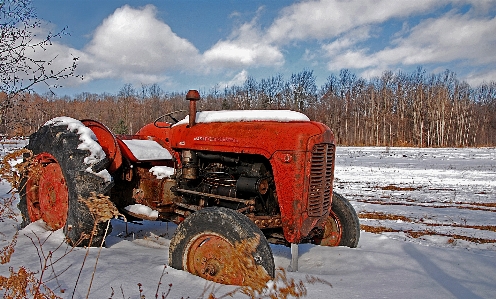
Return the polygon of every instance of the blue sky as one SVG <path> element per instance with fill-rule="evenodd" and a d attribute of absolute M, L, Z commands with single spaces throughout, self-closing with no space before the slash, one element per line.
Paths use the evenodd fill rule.
<path fill-rule="evenodd" d="M 496 0 L 376 0 L 264 1 L 254 0 L 194 1 L 190 0 L 134 1 L 109 0 L 103 1 L 81 0 L 32 0 L 39 19 L 43 20 L 43 30 L 55 32 L 65 27 L 70 34 L 58 39 L 45 52 L 36 54 L 48 59 L 57 56 L 54 67 L 67 66 L 72 56 L 80 57 L 77 71 L 84 79 L 70 79 L 63 82 L 64 87 L 54 90 L 59 95 L 73 95 L 84 92 L 116 94 L 125 84 L 130 83 L 137 87 L 156 83 L 166 92 L 179 92 L 191 89 L 207 90 L 242 84 L 250 75 L 258 80 L 281 74 L 287 79 L 294 73 L 304 70 L 313 70 L 319 86 L 324 83 L 328 76 L 345 68 L 364 78 L 379 76 L 386 70 L 410 72 L 420 66 L 430 73 L 437 73 L 449 69 L 457 74 L 458 78 L 475 86 L 483 82 L 496 81 Z M 43 92 L 41 85 L 36 91 Z"/>

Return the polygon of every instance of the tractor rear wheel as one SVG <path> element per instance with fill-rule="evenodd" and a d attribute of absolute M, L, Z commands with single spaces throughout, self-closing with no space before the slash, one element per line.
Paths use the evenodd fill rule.
<path fill-rule="evenodd" d="M 338 193 L 333 192 L 333 196 L 330 215 L 325 221 L 324 226 L 320 235 L 314 239 L 314 243 L 323 246 L 345 246 L 353 248 L 357 247 L 360 235 L 360 228 L 359 219 L 353 207 L 347 199 Z"/>
<path fill-rule="evenodd" d="M 67 125 L 53 123 L 41 127 L 38 131 L 31 135 L 27 149 L 31 150 L 33 154 L 27 172 L 22 175 L 21 182 L 19 208 L 23 217 L 22 227 L 32 222 L 42 219 L 51 230 L 63 229 L 69 244 L 75 246 L 100 246 L 103 240 L 106 223 L 98 224 L 90 245 L 89 237 L 92 233 L 95 221 L 94 216 L 90 213 L 88 208 L 80 199 L 88 198 L 93 191 L 97 194 L 104 194 L 108 192 L 111 186 L 111 182 L 95 174 L 104 168 L 101 162 L 100 169 L 92 169 L 93 173 L 86 170 L 90 167 L 85 161 L 91 154 L 90 150 L 77 149 L 82 142 L 79 134 L 69 129 Z"/>
<path fill-rule="evenodd" d="M 265 237 L 258 227 L 244 215 L 230 209 L 212 207 L 203 209 L 194 213 L 183 221 L 177 228 L 170 242 L 169 255 L 169 265 L 175 269 L 184 270 L 208 280 L 220 283 L 234 285 L 251 285 L 265 283 L 274 277 L 275 267 L 271 249 Z"/>

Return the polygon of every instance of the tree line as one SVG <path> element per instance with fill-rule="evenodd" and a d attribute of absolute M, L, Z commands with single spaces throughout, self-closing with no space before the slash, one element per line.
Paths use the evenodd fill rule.
<path fill-rule="evenodd" d="M 342 70 L 337 74 L 331 74 L 320 88 L 316 85 L 316 78 L 312 70 L 304 70 L 285 79 L 281 74 L 257 81 L 254 77 L 247 78 L 243 84 L 222 88 L 217 87 L 201 91 L 202 99 L 198 104 L 200 110 L 245 109 L 288 109 L 303 112 L 311 119 L 325 123 L 333 130 L 338 144 L 345 145 L 368 146 L 460 147 L 496 145 L 496 82 L 484 83 L 475 88 L 457 79 L 455 73 L 448 70 L 438 74 L 427 74 L 424 69 L 420 68 L 410 73 L 385 71 L 380 77 L 364 80 L 348 70 Z M 84 93 L 71 97 L 60 97 L 53 94 L 19 93 L 15 101 L 10 100 L 0 124 L 0 133 L 7 135 L 20 135 L 27 136 L 35 131 L 48 120 L 57 116 L 67 116 L 79 119 L 93 119 L 102 122 L 116 134 L 132 134 L 144 125 L 169 112 L 188 109 L 188 103 L 185 99 L 185 92 L 166 92 L 156 84 L 137 87 L 126 83 L 117 94 L 102 94 Z"/>

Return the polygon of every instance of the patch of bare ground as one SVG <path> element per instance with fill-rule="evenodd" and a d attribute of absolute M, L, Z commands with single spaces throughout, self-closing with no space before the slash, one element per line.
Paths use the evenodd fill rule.
<path fill-rule="evenodd" d="M 422 224 L 429 226 L 439 227 L 444 226 L 444 227 L 449 226 L 449 227 L 466 228 L 491 231 L 496 232 L 496 226 L 492 225 L 477 225 L 459 224 L 453 223 L 449 224 L 443 223 L 431 223 L 422 221 L 422 219 L 418 219 L 411 218 L 401 215 L 397 215 L 388 213 L 376 212 L 361 212 L 357 215 L 362 219 L 387 220 L 400 220 L 406 222 Z"/>
<path fill-rule="evenodd" d="M 480 244 L 492 243 L 496 243 L 496 239 L 489 239 L 479 238 L 467 236 L 456 234 L 449 234 L 437 232 L 430 230 L 414 231 L 416 230 L 400 230 L 387 227 L 383 226 L 375 226 L 361 225 L 361 230 L 368 232 L 374 233 L 378 234 L 386 232 L 402 232 L 407 234 L 413 238 L 419 238 L 423 236 L 429 235 L 434 236 L 444 236 L 452 238 L 447 243 L 453 243 L 453 241 L 458 239 Z"/>
<path fill-rule="evenodd" d="M 377 189 L 393 191 L 413 191 L 418 190 L 422 187 L 401 187 L 391 184 L 390 185 L 384 186 L 376 186 Z"/>
<path fill-rule="evenodd" d="M 359 218 L 366 219 L 388 220 L 400 220 L 406 222 L 413 222 L 413 220 L 412 219 L 405 216 L 385 213 L 379 212 L 361 212 L 358 214 Z"/>
<path fill-rule="evenodd" d="M 394 220 L 392 221 L 400 220 L 406 222 L 422 224 L 427 226 L 436 227 L 449 227 L 466 228 L 489 231 L 496 232 L 496 226 L 490 225 L 477 225 L 459 224 L 451 223 L 453 224 L 437 223 L 426 223 L 421 220 L 423 219 L 415 219 L 400 215 L 378 212 L 359 212 L 359 218 L 363 219 L 386 220 Z M 420 230 L 399 230 L 384 226 L 379 226 L 361 225 L 361 230 L 368 232 L 379 234 L 385 232 L 403 232 L 414 238 L 418 238 L 427 235 L 434 235 L 450 237 L 453 240 L 459 239 L 481 244 L 486 243 L 496 243 L 496 239 L 489 239 L 472 237 L 458 234 L 452 234 L 437 232 L 433 230 L 427 229 L 419 231 Z"/>
<path fill-rule="evenodd" d="M 434 208 L 453 208 L 469 210 L 478 210 L 483 211 L 496 212 L 496 203 L 485 203 L 463 202 L 459 202 L 441 203 L 436 201 L 422 202 L 409 201 L 408 199 L 404 201 L 393 202 L 389 201 L 372 200 L 364 199 L 356 199 L 357 202 L 370 203 L 368 204 L 386 205 L 409 206 L 414 206 Z"/>

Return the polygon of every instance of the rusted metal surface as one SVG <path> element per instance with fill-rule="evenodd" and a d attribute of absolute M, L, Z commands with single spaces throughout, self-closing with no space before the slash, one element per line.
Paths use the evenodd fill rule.
<path fill-rule="evenodd" d="M 189 106 L 189 127 L 193 127 L 195 125 L 196 119 L 196 102 L 201 99 L 200 98 L 198 91 L 194 90 L 189 90 L 186 96 L 186 99 L 190 101 Z"/>
<path fill-rule="evenodd" d="M 172 183 L 173 181 L 169 179 L 158 180 L 147 168 L 135 167 L 136 174 L 139 178 L 139 183 L 138 188 L 133 189 L 133 198 L 135 201 L 135 203 L 146 205 L 153 209 L 157 209 L 157 207 L 171 205 L 175 196 L 170 190 L 173 185 Z"/>
<path fill-rule="evenodd" d="M 241 203 L 248 205 L 254 205 L 256 201 L 252 200 L 248 200 L 237 198 L 219 195 L 201 192 L 185 189 L 176 189 L 177 192 L 186 193 L 202 196 L 215 198 L 223 200 L 236 202 Z"/>
<path fill-rule="evenodd" d="M 273 228 L 278 228 L 282 227 L 282 221 L 280 217 L 278 216 L 257 216 L 250 214 L 246 216 L 256 224 L 260 229 Z"/>
<path fill-rule="evenodd" d="M 331 211 L 329 216 L 324 223 L 323 228 L 323 234 L 317 238 L 316 243 L 323 246 L 339 246 L 342 236 L 343 232 L 343 228 L 341 223 L 337 216 Z"/>
<path fill-rule="evenodd" d="M 28 179 L 26 183 L 26 192 L 28 212 L 31 222 L 41 219 L 53 230 L 59 229 L 65 226 L 67 219 L 67 215 L 69 206 L 68 201 L 68 191 L 66 182 L 60 166 L 54 157 L 47 153 L 43 153 L 36 156 L 32 165 Z"/>
<path fill-rule="evenodd" d="M 226 266 L 228 263 L 228 259 L 236 255 L 236 248 L 227 240 L 218 234 L 205 232 L 205 233 L 199 235 L 190 242 L 186 248 L 183 268 L 189 272 L 205 279 L 220 283 L 234 285 L 243 285 L 245 273 L 234 272 Z"/>

